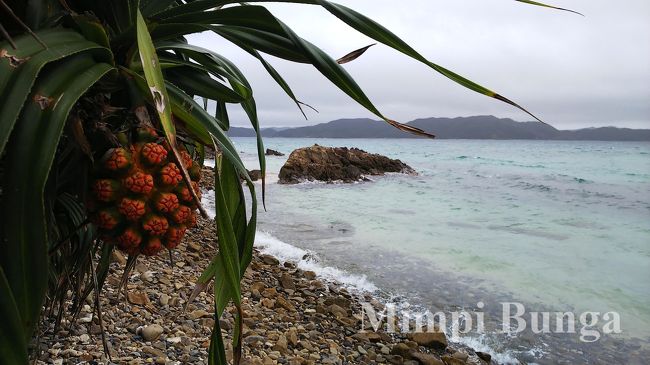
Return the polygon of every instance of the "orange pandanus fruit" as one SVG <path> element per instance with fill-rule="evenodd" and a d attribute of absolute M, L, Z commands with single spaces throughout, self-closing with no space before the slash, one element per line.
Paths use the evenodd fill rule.
<path fill-rule="evenodd" d="M 113 243 L 120 249 L 130 254 L 142 253 L 146 255 L 155 255 L 164 248 L 173 249 L 179 245 L 187 229 L 196 224 L 196 204 L 167 143 L 151 128 L 142 127 L 136 130 L 133 143 L 122 147 L 112 148 L 105 152 L 96 169 L 96 177 L 92 182 L 89 206 L 92 211 L 91 217 L 104 241 Z M 181 161 L 190 173 L 192 186 L 199 195 L 198 184 L 200 177 L 200 166 L 190 155 L 184 147 L 179 147 Z"/>

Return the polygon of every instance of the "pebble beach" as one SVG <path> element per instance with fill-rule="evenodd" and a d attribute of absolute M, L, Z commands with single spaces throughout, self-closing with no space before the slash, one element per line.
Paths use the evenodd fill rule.
<path fill-rule="evenodd" d="M 207 364 L 210 336 L 214 323 L 213 296 L 203 291 L 191 304 L 187 302 L 197 279 L 216 251 L 214 226 L 210 220 L 199 219 L 198 227 L 191 230 L 180 247 L 173 252 L 173 265 L 168 255 L 140 258 L 128 281 L 126 295 L 119 288 L 126 258 L 116 250 L 101 298 L 103 323 L 109 348 L 110 358 L 103 351 L 99 321 L 92 311 L 92 300 L 88 299 L 76 323 L 65 317 L 58 331 L 54 333 L 53 317 L 42 325 L 37 364 Z M 242 281 L 244 319 L 242 364 L 254 365 L 265 364 L 424 364 L 428 365 L 489 364 L 489 355 L 475 352 L 468 348 L 448 343 L 444 333 L 438 332 L 404 335 L 361 330 L 361 301 L 371 303 L 380 312 L 382 303 L 368 294 L 350 292 L 338 283 L 322 280 L 313 272 L 297 269 L 292 262 L 281 262 L 274 257 L 257 252 Z M 227 309 L 220 321 L 227 346 L 227 357 L 232 358 L 233 307 Z"/>

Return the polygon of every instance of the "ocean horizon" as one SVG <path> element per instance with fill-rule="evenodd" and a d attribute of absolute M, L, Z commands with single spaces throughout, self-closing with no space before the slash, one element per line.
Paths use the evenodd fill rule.
<path fill-rule="evenodd" d="M 650 200 L 650 142 L 508 141 L 278 138 L 267 141 L 267 147 L 287 154 L 283 157 L 267 156 L 266 211 L 260 212 L 256 246 L 263 251 L 316 272 L 325 278 L 343 283 L 358 293 L 371 293 L 410 311 L 452 312 L 457 309 L 485 313 L 486 332 L 451 336 L 454 341 L 494 354 L 498 362 L 561 363 L 588 363 L 611 360 L 616 363 L 637 363 L 648 354 L 650 315 L 646 304 L 650 302 Z M 306 183 L 295 185 L 277 184 L 277 174 L 293 149 L 314 145 L 352 147 L 398 159 L 416 169 L 418 176 L 390 174 L 355 184 Z M 575 313 L 577 321 L 582 312 L 619 313 L 621 318 L 621 333 L 599 334 L 597 341 L 580 341 L 580 324 L 576 333 L 534 335 L 529 332 L 500 334 L 502 302 L 523 304 L 527 311 Z M 259 169 L 254 138 L 233 138 L 248 169 Z M 209 191 L 203 200 L 210 206 Z M 599 328 L 603 321 L 589 328 Z"/>

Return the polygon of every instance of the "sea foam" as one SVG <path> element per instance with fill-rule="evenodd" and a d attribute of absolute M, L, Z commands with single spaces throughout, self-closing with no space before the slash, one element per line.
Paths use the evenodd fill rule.
<path fill-rule="evenodd" d="M 282 262 L 289 262 L 295 264 L 298 268 L 315 272 L 317 276 L 327 281 L 339 283 L 345 287 L 354 291 L 363 292 L 374 292 L 378 290 L 375 284 L 369 281 L 365 275 L 356 275 L 334 267 L 323 265 L 315 254 L 307 250 L 302 249 L 280 240 L 265 232 L 258 231 L 256 234 L 255 245 L 261 252 L 275 257 Z"/>
<path fill-rule="evenodd" d="M 280 240 L 265 232 L 257 231 L 254 246 L 263 253 L 273 256 L 283 263 L 288 262 L 295 264 L 299 268 L 306 271 L 313 271 L 320 278 L 326 281 L 339 283 L 351 291 L 360 292 L 374 292 L 378 290 L 377 286 L 368 280 L 365 275 L 360 275 L 352 274 L 340 269 L 322 264 L 315 253 L 300 248 Z M 215 198 L 213 189 L 208 191 L 204 190 L 202 194 L 202 204 L 211 219 L 215 217 L 216 213 L 215 206 Z"/>

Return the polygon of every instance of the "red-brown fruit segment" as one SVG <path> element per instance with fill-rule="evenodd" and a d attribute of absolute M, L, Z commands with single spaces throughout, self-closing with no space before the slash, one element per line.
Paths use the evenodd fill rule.
<path fill-rule="evenodd" d="M 107 179 L 100 179 L 95 181 L 93 185 L 93 191 L 97 200 L 104 202 L 110 202 L 116 199 L 119 193 L 120 185 L 118 181 Z"/>
<path fill-rule="evenodd" d="M 175 186 L 182 180 L 182 176 L 179 169 L 175 163 L 169 163 L 161 169 L 161 180 L 163 184 L 171 186 Z"/>
<path fill-rule="evenodd" d="M 139 127 L 136 131 L 137 140 L 141 142 L 151 142 L 155 141 L 158 137 L 158 135 L 154 128 L 148 127 Z"/>
<path fill-rule="evenodd" d="M 151 237 L 148 241 L 146 245 L 142 250 L 142 253 L 148 256 L 152 256 L 155 255 L 162 250 L 163 246 L 160 239 L 157 237 Z"/>
<path fill-rule="evenodd" d="M 192 165 L 193 161 L 189 153 L 185 150 L 181 150 L 179 154 L 184 167 L 187 169 L 189 169 Z"/>
<path fill-rule="evenodd" d="M 145 161 L 152 165 L 158 165 L 163 163 L 167 157 L 168 152 L 160 144 L 154 143 L 145 143 L 141 151 L 142 156 Z"/>
<path fill-rule="evenodd" d="M 192 211 L 189 207 L 182 205 L 172 213 L 171 217 L 174 222 L 181 224 L 188 222 L 192 213 Z"/>
<path fill-rule="evenodd" d="M 190 176 L 193 181 L 200 181 L 201 177 L 201 168 L 199 164 L 197 163 L 193 163 L 191 167 L 189 168 L 188 172 Z"/>
<path fill-rule="evenodd" d="M 157 210 L 163 213 L 170 213 L 179 207 L 179 199 L 175 194 L 171 193 L 162 193 L 157 197 L 155 202 L 155 206 Z"/>
<path fill-rule="evenodd" d="M 138 171 L 133 174 L 125 179 L 125 184 L 126 188 L 135 193 L 149 194 L 154 187 L 154 183 L 153 178 L 151 175 Z"/>
<path fill-rule="evenodd" d="M 131 163 L 131 154 L 124 148 L 119 147 L 110 149 L 106 152 L 102 158 L 103 165 L 107 170 L 112 171 L 119 171 L 127 169 Z"/>
<path fill-rule="evenodd" d="M 177 247 L 180 243 L 186 232 L 186 228 L 183 226 L 170 226 L 166 236 L 165 246 L 169 249 L 173 249 Z"/>
<path fill-rule="evenodd" d="M 122 222 L 123 218 L 117 210 L 113 208 L 108 208 L 100 211 L 96 213 L 94 220 L 95 224 L 101 229 L 106 230 L 111 230 L 118 226 Z"/>
<path fill-rule="evenodd" d="M 193 198 L 186 184 L 181 184 L 176 190 L 178 193 L 179 198 L 184 202 L 192 202 Z"/>
<path fill-rule="evenodd" d="M 131 250 L 137 249 L 142 241 L 142 237 L 138 230 L 132 227 L 128 227 L 117 239 L 118 243 L 118 247 L 126 251 L 131 252 Z"/>
<path fill-rule="evenodd" d="M 188 227 L 193 228 L 191 227 L 196 227 L 197 223 L 197 215 L 193 212 L 192 212 L 188 220 Z"/>
<path fill-rule="evenodd" d="M 151 235 L 156 236 L 160 236 L 166 233 L 168 229 L 169 225 L 167 219 L 163 217 L 155 215 L 151 215 L 146 217 L 142 223 L 143 229 Z"/>
<path fill-rule="evenodd" d="M 119 211 L 125 216 L 127 220 L 132 221 L 136 221 L 140 219 L 144 215 L 146 211 L 145 206 L 145 202 L 140 200 L 125 197 L 121 201 L 119 207 Z"/>
<path fill-rule="evenodd" d="M 189 189 L 186 184 L 179 184 L 178 188 L 176 190 L 181 201 L 185 202 L 186 203 L 192 203 L 195 201 L 194 200 Z M 191 184 L 200 200 L 201 197 L 201 192 L 197 183 L 193 182 Z"/>

